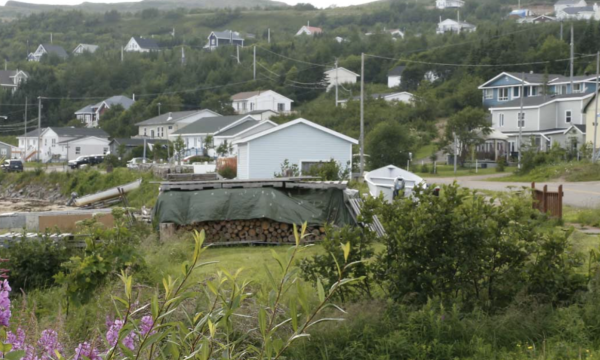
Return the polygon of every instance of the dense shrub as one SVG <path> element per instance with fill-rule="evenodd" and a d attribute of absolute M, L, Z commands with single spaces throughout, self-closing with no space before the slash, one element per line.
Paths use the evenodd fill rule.
<path fill-rule="evenodd" d="M 224 178 L 227 179 L 233 179 L 237 177 L 237 169 L 231 166 L 224 166 L 218 170 L 218 174 Z"/>
<path fill-rule="evenodd" d="M 188 163 L 192 164 L 193 163 L 197 163 L 212 162 L 214 159 L 210 157 L 206 156 L 194 156 L 188 159 Z"/>

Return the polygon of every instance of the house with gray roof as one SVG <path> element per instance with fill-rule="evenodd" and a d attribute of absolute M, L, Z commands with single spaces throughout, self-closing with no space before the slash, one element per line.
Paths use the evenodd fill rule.
<path fill-rule="evenodd" d="M 529 146 L 533 143 L 540 151 L 547 151 L 555 142 L 566 149 L 577 149 L 585 142 L 586 130 L 585 108 L 594 93 L 576 93 L 563 95 L 545 95 L 525 97 L 522 99 L 516 99 L 495 105 L 489 109 L 491 116 L 491 127 L 508 136 L 508 152 L 513 153 L 519 152 L 519 132 L 521 132 L 522 146 Z M 521 100 L 523 104 L 521 111 Z"/>
<path fill-rule="evenodd" d="M 63 47 L 57 45 L 49 44 L 40 44 L 35 52 L 29 54 L 26 60 L 31 61 L 39 62 L 44 55 L 54 55 L 64 60 L 68 58 L 68 54 Z"/>
<path fill-rule="evenodd" d="M 13 158 L 12 149 L 15 148 L 13 145 L 5 143 L 0 141 L 0 161 L 4 159 L 11 159 Z"/>
<path fill-rule="evenodd" d="M 88 53 L 92 54 L 96 52 L 99 47 L 98 45 L 84 44 L 80 44 L 71 52 L 75 55 L 79 55 L 81 54 Z"/>
<path fill-rule="evenodd" d="M 397 66 L 388 71 L 388 87 L 391 88 L 397 87 L 401 85 L 403 71 L 405 70 L 406 66 Z"/>
<path fill-rule="evenodd" d="M 250 115 L 235 115 L 233 116 L 221 116 L 201 119 L 173 133 L 173 136 L 179 136 L 183 139 L 187 149 L 192 150 L 197 150 L 201 153 L 206 153 L 210 156 L 216 156 L 215 149 L 225 142 L 231 144 L 237 139 L 243 136 L 249 136 L 276 126 L 278 126 L 270 120 L 262 121 Z M 212 144 L 206 144 L 206 138 L 212 135 Z M 235 154 L 237 150 L 233 149 L 231 155 Z"/>
<path fill-rule="evenodd" d="M 172 134 L 177 131 L 200 119 L 210 117 L 216 117 L 221 115 L 208 109 L 204 109 L 202 110 L 185 111 L 175 112 L 169 112 L 146 120 L 139 123 L 135 124 L 138 128 L 138 133 L 137 137 L 155 138 L 162 139 L 173 140 L 174 136 Z"/>
<path fill-rule="evenodd" d="M 87 128 L 97 127 L 101 116 L 112 107 L 121 106 L 124 110 L 128 110 L 133 105 L 135 101 L 125 96 L 118 95 L 108 98 L 98 103 L 88 105 L 76 111 L 75 114 L 76 118 L 86 125 Z"/>
<path fill-rule="evenodd" d="M 24 135 L 17 137 L 19 141 L 19 147 L 24 161 L 36 160 L 38 159 L 43 162 L 67 160 L 77 156 L 103 154 L 108 153 L 109 135 L 104 130 L 96 128 L 54 127 L 48 127 L 40 130 L 36 129 Z"/>
<path fill-rule="evenodd" d="M 572 7 L 583 7 L 587 6 L 587 2 L 584 0 L 559 0 L 555 3 L 554 8 L 554 13 L 557 14 L 561 11 L 567 8 Z"/>
<path fill-rule="evenodd" d="M 208 37 L 208 43 L 204 48 L 208 49 L 213 50 L 221 46 L 225 46 L 230 45 L 243 47 L 245 39 L 241 37 L 239 32 L 237 32 L 230 30 L 223 31 L 212 31 Z"/>
<path fill-rule="evenodd" d="M 129 41 L 124 48 L 124 51 L 129 52 L 133 52 L 146 53 L 151 52 L 160 51 L 160 48 L 158 44 L 155 40 L 150 38 L 136 37 L 132 37 Z"/>
<path fill-rule="evenodd" d="M 585 20 L 600 19 L 600 11 L 598 6 L 595 2 L 594 5 L 588 6 L 573 6 L 565 7 L 560 10 L 556 12 L 556 18 L 561 21 L 566 20 Z"/>
<path fill-rule="evenodd" d="M 167 140 L 160 139 L 128 138 L 113 138 L 109 145 L 110 149 L 110 153 L 116 156 L 120 156 L 121 149 L 124 150 L 123 156 L 128 156 L 135 148 L 142 147 L 145 145 L 150 147 L 158 145 L 165 145 L 168 143 Z"/>
<path fill-rule="evenodd" d="M 13 92 L 17 90 L 20 84 L 26 82 L 29 77 L 28 73 L 21 70 L 0 70 L 0 86 L 5 89 L 9 89 L 13 91 Z"/>

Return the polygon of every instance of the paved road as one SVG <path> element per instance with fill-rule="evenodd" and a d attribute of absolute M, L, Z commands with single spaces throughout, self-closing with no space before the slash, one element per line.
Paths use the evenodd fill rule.
<path fill-rule="evenodd" d="M 544 185 L 548 185 L 548 191 L 556 191 L 559 185 L 563 185 L 564 196 L 563 203 L 570 206 L 592 208 L 600 208 L 600 181 L 588 182 L 566 183 L 550 182 L 536 183 L 536 188 L 542 189 Z M 456 181 L 460 186 L 476 189 L 496 191 L 512 191 L 525 187 L 529 188 L 531 183 L 484 181 L 490 176 L 468 176 L 470 177 L 446 178 L 431 178 L 426 180 L 430 184 L 450 184 Z"/>

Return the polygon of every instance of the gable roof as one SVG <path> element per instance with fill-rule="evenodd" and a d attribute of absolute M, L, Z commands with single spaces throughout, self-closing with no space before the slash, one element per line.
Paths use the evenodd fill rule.
<path fill-rule="evenodd" d="M 200 110 L 185 111 L 175 112 L 171 112 L 165 113 L 160 115 L 135 124 L 137 126 L 157 125 L 166 124 L 171 124 L 176 123 L 184 119 L 199 113 L 205 112 L 209 112 L 219 116 L 221 116 L 215 112 L 207 109 Z"/>
<path fill-rule="evenodd" d="M 260 122 L 259 120 L 249 119 L 239 124 L 222 131 L 215 133 L 215 136 L 234 136 L 242 132 L 259 124 Z"/>
<path fill-rule="evenodd" d="M 18 147 L 14 145 L 13 145 L 0 141 L 0 145 L 1 145 L 8 147 L 12 147 L 10 148 L 14 147 Z"/>
<path fill-rule="evenodd" d="M 559 0 L 555 3 L 555 7 L 557 5 L 575 5 L 579 3 L 580 3 L 581 0 Z"/>
<path fill-rule="evenodd" d="M 215 31 L 211 32 L 211 36 L 213 34 L 219 39 L 229 39 L 233 38 L 233 40 L 244 40 L 240 35 L 239 33 L 231 30 L 226 30 L 224 31 Z M 209 37 L 210 39 L 210 34 Z"/>
<path fill-rule="evenodd" d="M 583 12 L 593 12 L 595 11 L 593 6 L 585 6 L 581 7 L 569 7 L 562 9 L 562 11 L 568 14 L 577 14 Z"/>
<path fill-rule="evenodd" d="M 63 58 L 67 58 L 69 54 L 65 51 L 63 47 L 57 45 L 49 44 L 41 44 L 41 46 L 45 49 L 47 53 L 51 54 L 55 54 L 60 57 Z"/>
<path fill-rule="evenodd" d="M 14 82 L 13 78 L 20 72 L 21 72 L 27 77 L 29 77 L 29 74 L 23 71 L 17 70 L 0 70 L 0 84 L 5 85 L 16 85 Z"/>
<path fill-rule="evenodd" d="M 439 25 L 446 24 L 460 25 L 462 27 L 471 28 L 475 28 L 476 26 L 472 24 L 464 22 L 459 22 L 453 19 L 446 19 L 441 22 L 437 24 Z"/>
<path fill-rule="evenodd" d="M 58 136 L 63 137 L 83 137 L 92 136 L 100 138 L 108 138 L 110 135 L 103 130 L 98 128 L 85 128 L 63 127 L 50 127 L 47 129 L 54 131 Z"/>
<path fill-rule="evenodd" d="M 234 144 L 242 143 L 246 143 L 254 140 L 258 138 L 266 136 L 273 133 L 293 126 L 299 124 L 303 124 L 324 132 L 349 142 L 353 144 L 358 144 L 358 140 L 352 138 L 327 128 L 302 118 L 300 118 L 289 122 L 250 136 L 239 140 L 234 142 Z"/>
<path fill-rule="evenodd" d="M 155 50 L 160 50 L 160 48 L 158 44 L 154 39 L 137 37 L 133 37 L 133 38 L 140 47 L 140 48 L 144 49 Z"/>
<path fill-rule="evenodd" d="M 559 95 L 543 96 L 539 96 L 523 97 L 523 107 L 540 107 L 549 103 L 557 101 L 566 100 L 583 100 L 593 96 L 593 92 L 588 94 L 573 94 Z M 518 98 L 513 100 L 505 102 L 501 104 L 495 105 L 489 109 L 515 108 L 519 108 L 522 100 Z"/>
<path fill-rule="evenodd" d="M 163 139 L 151 138 L 116 138 L 111 141 L 111 145 L 113 143 L 130 147 L 144 146 L 144 143 L 148 144 L 163 143 L 167 144 L 167 140 Z"/>
<path fill-rule="evenodd" d="M 406 67 L 407 66 L 397 66 L 392 69 L 388 71 L 388 76 L 401 76 Z"/>
<path fill-rule="evenodd" d="M 322 28 L 319 27 L 307 26 L 306 25 L 302 27 L 308 30 L 313 33 L 319 33 L 323 32 Z"/>
<path fill-rule="evenodd" d="M 83 108 L 76 111 L 75 114 L 85 114 L 94 113 L 104 102 L 110 107 L 114 105 L 121 105 L 127 111 L 135 102 L 135 101 L 125 96 L 117 95 L 104 100 L 96 104 L 92 104 L 88 105 Z"/>
<path fill-rule="evenodd" d="M 343 67 L 338 67 L 337 70 L 340 71 L 344 71 L 353 75 L 357 77 L 360 77 L 360 75 Z M 336 70 L 336 68 L 332 68 L 325 71 L 326 75 L 328 73 L 334 73 Z"/>
<path fill-rule="evenodd" d="M 83 51 L 87 51 L 88 52 L 93 53 L 100 47 L 97 45 L 85 44 L 81 43 L 83 44 L 79 44 L 73 51 L 74 52 L 79 48 L 81 47 Z"/>
<path fill-rule="evenodd" d="M 255 96 L 256 96 L 270 92 L 282 97 L 293 102 L 294 101 L 272 90 L 259 90 L 257 91 L 241 92 L 233 95 L 231 96 L 231 100 L 233 101 L 246 100 Z"/>
<path fill-rule="evenodd" d="M 524 81 L 526 85 L 543 85 L 545 78 L 546 74 L 532 73 L 524 73 Z M 503 72 L 498 75 L 484 83 L 478 88 L 481 89 L 486 88 L 486 86 L 501 77 L 506 75 L 520 82 L 522 79 L 522 73 L 512 72 Z M 548 85 L 552 85 L 570 83 L 570 77 L 556 74 L 548 74 L 547 77 Z M 595 75 L 580 75 L 572 77 L 574 82 L 586 82 L 595 80 Z"/>
<path fill-rule="evenodd" d="M 94 138 L 105 141 L 110 144 L 110 140 L 109 142 L 108 137 L 92 136 L 88 135 L 84 135 L 69 139 L 59 142 L 59 144 L 67 144 L 77 142 L 83 140 L 87 140 L 91 138 Z"/>
<path fill-rule="evenodd" d="M 232 116 L 226 116 L 208 117 L 200 119 L 174 132 L 173 135 L 200 134 L 214 134 L 222 130 L 225 130 L 231 126 L 247 118 L 254 120 L 255 119 L 248 115 L 234 115 Z"/>

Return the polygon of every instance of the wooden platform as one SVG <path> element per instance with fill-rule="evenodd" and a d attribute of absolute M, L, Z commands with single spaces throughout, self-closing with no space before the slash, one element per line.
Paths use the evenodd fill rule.
<path fill-rule="evenodd" d="M 178 190 L 183 191 L 191 191 L 215 189 L 232 189 L 255 188 L 287 188 L 292 189 L 296 188 L 313 189 L 327 189 L 334 188 L 343 190 L 347 188 L 347 182 L 343 181 L 314 181 L 318 178 L 306 176 L 308 177 L 278 178 L 265 179 L 243 180 L 225 180 L 203 181 L 173 181 L 159 182 L 161 192 Z"/>

